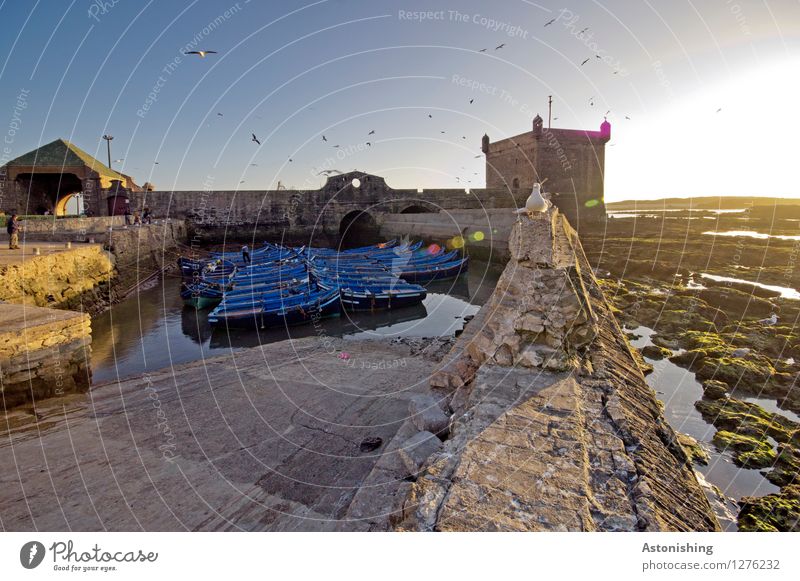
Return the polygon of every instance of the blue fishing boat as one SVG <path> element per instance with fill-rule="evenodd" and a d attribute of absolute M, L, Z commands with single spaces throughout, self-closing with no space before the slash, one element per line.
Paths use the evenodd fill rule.
<path fill-rule="evenodd" d="M 464 258 L 455 260 L 449 262 L 418 265 L 403 266 L 392 272 L 407 281 L 417 283 L 454 278 L 467 271 L 469 256 Z"/>

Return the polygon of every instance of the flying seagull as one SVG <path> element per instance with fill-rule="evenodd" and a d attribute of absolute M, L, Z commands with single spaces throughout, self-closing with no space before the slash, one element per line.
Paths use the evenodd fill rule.
<path fill-rule="evenodd" d="M 328 141 L 325 135 L 322 135 L 322 138 L 323 142 L 327 142 Z"/>
<path fill-rule="evenodd" d="M 579 35 L 584 33 L 585 32 L 589 29 L 589 27 L 585 27 L 585 28 L 578 32 Z"/>
<path fill-rule="evenodd" d="M 483 53 L 487 51 L 489 49 L 485 48 L 482 48 L 484 49 L 481 49 L 477 52 Z"/>
<path fill-rule="evenodd" d="M 119 158 L 121 159 L 117 159 L 112 162 L 114 163 L 118 163 L 124 161 L 124 158 Z"/>
<path fill-rule="evenodd" d="M 589 63 L 590 58 L 588 58 L 584 60 L 581 64 L 581 66 L 585 65 L 588 61 Z"/>
<path fill-rule="evenodd" d="M 371 130 L 368 134 L 368 135 L 372 135 L 375 134 L 375 130 Z"/>
<path fill-rule="evenodd" d="M 472 104 L 474 103 L 474 98 L 472 99 L 470 99 L 469 103 Z"/>
<path fill-rule="evenodd" d="M 629 116 L 625 116 L 625 119 L 630 120 L 631 118 Z"/>
<path fill-rule="evenodd" d="M 221 112 L 217 112 L 217 116 L 223 117 L 223 114 Z"/>
<path fill-rule="evenodd" d="M 477 155 L 473 158 L 476 159 L 482 157 L 480 154 L 478 155 Z"/>
<path fill-rule="evenodd" d="M 546 27 L 554 23 L 557 19 L 558 18 L 554 18 L 543 25 Z"/>
<path fill-rule="evenodd" d="M 251 163 L 250 166 L 255 167 L 259 165 L 256 163 Z"/>
<path fill-rule="evenodd" d="M 202 58 L 205 58 L 207 54 L 217 54 L 217 51 L 207 50 L 202 50 L 198 51 L 192 51 L 186 52 L 183 54 L 188 55 L 198 55 Z"/>
<path fill-rule="evenodd" d="M 432 114 L 428 114 L 428 117 L 431 118 L 432 118 Z"/>
<path fill-rule="evenodd" d="M 506 46 L 503 42 L 503 44 L 498 45 L 500 46 L 495 47 L 495 50 L 498 50 L 504 48 Z"/>
<path fill-rule="evenodd" d="M 369 142 L 366 142 L 366 145 L 370 147 L 372 146 L 371 142 L 367 141 Z"/>
<path fill-rule="evenodd" d="M 258 139 L 254 133 L 252 133 L 252 138 L 251 140 L 259 145 L 261 145 L 261 143 Z"/>
<path fill-rule="evenodd" d="M 722 111 L 722 108 L 718 108 L 720 109 L 717 109 L 716 113 L 718 113 Z"/>

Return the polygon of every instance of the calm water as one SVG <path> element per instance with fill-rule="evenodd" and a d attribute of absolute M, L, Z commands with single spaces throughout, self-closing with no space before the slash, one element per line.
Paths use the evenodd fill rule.
<path fill-rule="evenodd" d="M 320 324 L 253 331 L 216 329 L 207 323 L 208 311 L 185 307 L 179 295 L 180 280 L 176 277 L 166 277 L 157 286 L 142 291 L 92 320 L 92 365 L 94 383 L 101 383 L 210 357 L 229 354 L 233 351 L 288 339 L 322 335 L 335 336 L 353 336 L 358 338 L 448 336 L 463 328 L 465 316 L 474 315 L 492 293 L 500 273 L 495 267 L 472 260 L 468 273 L 453 281 L 434 282 L 428 285 L 428 295 L 423 304 L 408 308 L 375 313 L 349 313 L 337 318 L 323 320 Z"/>
<path fill-rule="evenodd" d="M 692 436 L 710 453 L 708 466 L 696 465 L 695 470 L 701 473 L 707 482 L 717 486 L 725 496 L 737 500 L 744 496 L 761 496 L 779 491 L 779 487 L 775 486 L 763 477 L 758 469 L 746 469 L 736 466 L 728 453 L 719 453 L 711 441 L 717 429 L 712 425 L 706 422 L 693 404 L 702 398 L 703 392 L 702 385 L 695 379 L 695 374 L 665 359 L 658 361 L 645 358 L 654 368 L 653 372 L 646 377 L 647 382 L 657 393 L 658 399 L 663 402 L 665 418 L 675 430 Z M 641 348 L 652 344 L 651 337 L 655 331 L 646 327 L 626 330 L 641 337 L 630 342 L 635 348 Z M 775 401 L 752 397 L 747 397 L 746 401 L 759 404 L 768 409 L 794 419 L 794 414 L 778 409 Z M 725 514 L 717 513 L 724 527 L 730 530 L 735 530 L 736 526 L 734 522 L 729 522 Z M 731 501 L 727 508 L 729 512 L 735 514 L 738 507 Z"/>

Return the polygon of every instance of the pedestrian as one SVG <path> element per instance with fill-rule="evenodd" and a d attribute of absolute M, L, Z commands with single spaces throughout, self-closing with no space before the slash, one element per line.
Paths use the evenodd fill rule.
<path fill-rule="evenodd" d="M 151 224 L 152 222 L 152 216 L 149 207 L 145 207 L 143 211 L 143 216 L 142 220 L 143 224 Z"/>
<path fill-rule="evenodd" d="M 137 226 L 141 226 L 141 221 L 140 216 L 138 211 L 137 211 L 135 212 L 134 213 L 134 217 L 133 224 Z"/>
<path fill-rule="evenodd" d="M 131 213 L 130 206 L 126 205 L 124 212 L 125 220 L 125 224 L 126 226 L 131 225 Z"/>
<path fill-rule="evenodd" d="M 20 225 L 18 217 L 16 213 L 12 213 L 12 214 L 7 223 L 7 232 L 10 236 L 9 241 L 9 249 L 19 249 L 18 240 L 18 234 L 20 229 Z"/>
<path fill-rule="evenodd" d="M 247 245 L 244 245 L 241 250 L 244 263 L 248 265 L 251 264 L 251 260 L 250 253 L 249 249 Z"/>

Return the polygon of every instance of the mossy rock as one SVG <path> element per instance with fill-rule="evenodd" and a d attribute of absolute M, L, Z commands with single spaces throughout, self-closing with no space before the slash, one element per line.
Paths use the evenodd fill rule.
<path fill-rule="evenodd" d="M 778 446 L 778 455 L 771 471 L 763 473 L 766 478 L 775 485 L 783 487 L 791 484 L 800 483 L 800 451 L 789 446 Z"/>
<path fill-rule="evenodd" d="M 721 430 L 714 435 L 713 442 L 721 452 L 731 451 L 735 463 L 739 466 L 749 468 L 764 468 L 770 466 L 775 462 L 777 455 L 775 451 L 767 441 L 748 435 Z"/>
<path fill-rule="evenodd" d="M 660 360 L 665 358 L 669 358 L 672 354 L 670 350 L 660 346 L 654 344 L 652 345 L 648 345 L 641 349 L 641 352 L 644 357 L 655 360 Z"/>
<path fill-rule="evenodd" d="M 702 380 L 715 379 L 726 383 L 731 386 L 756 387 L 756 392 L 760 391 L 760 387 L 768 382 L 775 373 L 775 370 L 766 358 L 752 358 L 746 359 L 735 357 L 722 357 L 718 358 L 704 357 L 695 372 L 698 378 Z"/>
<path fill-rule="evenodd" d="M 723 398 L 714 400 L 703 399 L 695 403 L 696 407 L 706 421 L 713 424 L 718 429 L 763 439 L 768 436 L 780 443 L 795 447 L 800 447 L 800 425 L 780 415 L 768 412 L 758 405 L 731 398 Z"/>
<path fill-rule="evenodd" d="M 800 485 L 790 485 L 781 489 L 780 493 L 767 495 L 763 497 L 743 497 L 739 503 L 741 507 L 738 518 L 739 531 L 747 532 L 795 532 L 800 531 Z"/>
<path fill-rule="evenodd" d="M 686 434 L 678 433 L 677 436 L 677 440 L 686 453 L 689 458 L 692 462 L 697 464 L 708 465 L 709 459 L 709 454 L 695 438 Z"/>
<path fill-rule="evenodd" d="M 723 382 L 716 380 L 706 380 L 702 385 L 704 392 L 704 397 L 713 400 L 721 399 L 727 396 L 728 389 L 728 385 Z"/>

